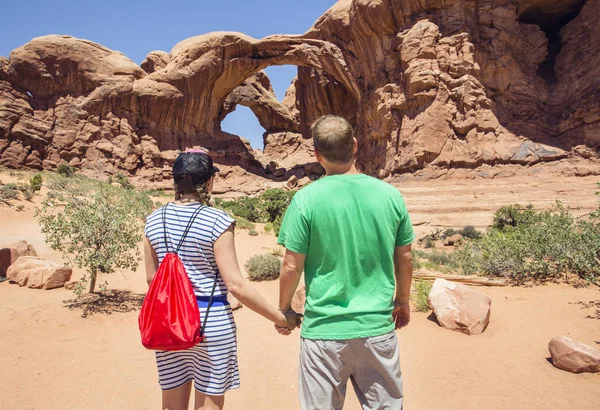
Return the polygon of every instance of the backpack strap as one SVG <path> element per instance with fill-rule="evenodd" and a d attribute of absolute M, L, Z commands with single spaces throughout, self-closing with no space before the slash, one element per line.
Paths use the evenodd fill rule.
<path fill-rule="evenodd" d="M 176 249 L 175 248 L 175 253 L 178 254 L 196 218 L 202 209 L 206 208 L 204 207 L 206 206 L 202 205 L 196 209 L 189 221 L 185 229 L 181 239 Z"/>
<path fill-rule="evenodd" d="M 207 320 L 210 309 L 213 303 L 214 294 L 215 292 L 219 274 L 218 275 L 218 270 L 215 274 L 215 278 L 210 296 L 207 308 L 205 313 L 205 317 L 201 327 L 200 334 L 201 337 L 205 336 L 204 335 L 205 328 L 207 324 Z"/>

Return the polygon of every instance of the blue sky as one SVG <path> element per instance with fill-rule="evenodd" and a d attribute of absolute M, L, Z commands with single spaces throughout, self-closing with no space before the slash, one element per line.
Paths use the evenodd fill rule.
<path fill-rule="evenodd" d="M 121 1 L 109 0 L 92 1 L 88 0 L 22 0 L 18 1 L 2 0 L 0 11 L 2 22 L 0 26 L 0 55 L 8 56 L 11 51 L 35 37 L 50 34 L 66 34 L 94 41 L 112 49 L 120 51 L 139 64 L 151 50 L 163 50 L 169 52 L 174 45 L 185 38 L 213 31 L 238 31 L 257 38 L 261 38 L 271 34 L 302 34 L 328 9 L 334 4 L 336 0 L 198 0 L 194 1 L 172 0 Z M 223 130 L 248 138 L 254 147 L 262 148 L 262 135 L 264 131 L 251 111 L 245 107 L 238 107 L 236 111 L 230 114 L 223 123 Z M 297 69 L 290 66 L 266 68 L 277 96 L 281 100 Z"/>

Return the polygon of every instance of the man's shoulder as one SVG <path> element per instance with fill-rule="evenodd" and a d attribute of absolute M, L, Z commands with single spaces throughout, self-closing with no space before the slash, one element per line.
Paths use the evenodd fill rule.
<path fill-rule="evenodd" d="M 396 187 L 385 181 L 369 176 L 365 179 L 365 183 L 374 189 L 386 195 L 388 195 L 394 198 L 402 198 L 400 191 Z"/>

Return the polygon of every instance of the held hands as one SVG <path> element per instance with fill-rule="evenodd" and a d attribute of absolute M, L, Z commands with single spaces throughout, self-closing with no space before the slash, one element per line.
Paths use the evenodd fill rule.
<path fill-rule="evenodd" d="M 402 302 L 395 298 L 394 303 L 394 307 L 392 315 L 395 323 L 396 329 L 401 329 L 405 327 L 409 324 L 410 320 L 410 306 L 409 302 Z"/>
<path fill-rule="evenodd" d="M 290 335 L 292 330 L 296 328 L 301 326 L 303 315 L 298 313 L 291 309 L 285 311 L 281 311 L 282 318 L 279 322 L 275 324 L 275 328 L 279 334 L 284 335 Z"/>

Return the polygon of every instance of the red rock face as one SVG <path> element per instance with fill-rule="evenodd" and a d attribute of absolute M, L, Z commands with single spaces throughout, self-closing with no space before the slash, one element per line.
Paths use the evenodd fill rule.
<path fill-rule="evenodd" d="M 120 53 L 94 43 L 66 36 L 48 36 L 35 39 L 0 60 L 0 166 L 53 169 L 62 160 L 92 172 L 126 172 L 152 182 L 169 181 L 171 164 L 179 150 L 202 146 L 210 149 L 224 170 L 222 186 L 228 186 L 227 176 L 277 178 L 284 181 L 291 176 L 316 175 L 319 170 L 310 154 L 309 126 L 318 116 L 329 113 L 342 115 L 355 126 L 360 145 L 357 162 L 365 172 L 382 178 L 423 169 L 475 168 L 483 164 L 533 164 L 585 153 L 595 158 L 600 142 L 600 0 L 505 0 L 491 4 L 487 1 L 344 0 L 337 3 L 303 36 L 272 36 L 258 40 L 236 33 L 213 33 L 184 40 L 168 52 L 152 51 L 140 67 Z M 264 154 L 257 154 L 242 138 L 220 131 L 221 120 L 239 104 L 250 106 L 266 130 Z M 299 65 L 299 73 L 283 102 L 277 101 L 263 67 L 280 64 Z M 280 170 L 275 177 L 266 170 L 271 161 Z"/>

